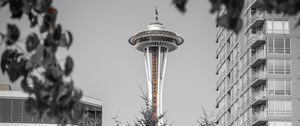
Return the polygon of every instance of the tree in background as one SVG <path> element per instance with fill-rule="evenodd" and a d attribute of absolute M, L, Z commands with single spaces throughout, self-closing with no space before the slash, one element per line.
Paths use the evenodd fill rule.
<path fill-rule="evenodd" d="M 242 21 L 241 15 L 244 5 L 245 0 L 209 0 L 212 6 L 210 10 L 210 13 L 215 14 L 213 13 L 220 12 L 223 6 L 225 10 L 223 15 L 219 16 L 217 16 L 216 21 L 217 24 L 228 29 L 232 30 L 237 33 L 241 30 L 243 22 Z M 261 9 L 268 12 L 274 12 L 278 14 L 284 14 L 290 16 L 295 16 L 299 14 L 300 8 L 300 1 L 298 0 L 257 0 L 262 7 Z M 186 4 L 189 0 L 172 0 L 176 7 L 180 12 L 185 13 L 186 11 Z M 295 26 L 299 26 L 300 22 L 299 18 L 297 25 Z"/>
<path fill-rule="evenodd" d="M 75 122 L 83 116 L 83 110 L 79 103 L 82 96 L 82 91 L 74 87 L 74 82 L 71 76 L 74 64 L 72 57 L 68 56 L 64 59 L 57 60 L 57 52 L 58 48 L 64 48 L 68 50 L 72 44 L 73 40 L 71 32 L 63 29 L 62 25 L 56 23 L 56 21 L 58 10 L 52 6 L 52 0 L 0 0 L 0 10 L 7 6 L 10 11 L 12 20 L 18 20 L 25 16 L 28 18 L 31 28 L 37 31 L 30 33 L 25 39 L 20 39 L 21 33 L 17 25 L 13 24 L 7 24 L 7 33 L 0 33 L 1 38 L 0 45 L 1 47 L 4 43 L 5 49 L 1 54 L 1 69 L 3 74 L 7 74 L 11 82 L 16 82 L 17 80 L 21 80 L 21 86 L 24 92 L 28 93 L 29 96 L 25 104 L 26 110 L 34 115 L 38 115 L 39 117 L 46 116 L 56 120 L 58 123 L 63 124 Z"/>
<path fill-rule="evenodd" d="M 215 126 L 216 125 L 212 117 L 213 116 L 213 112 L 209 113 L 211 114 L 209 115 L 208 116 L 206 111 L 202 106 L 202 116 L 198 117 L 201 119 L 197 121 L 198 125 L 199 126 Z"/>
<path fill-rule="evenodd" d="M 140 96 L 144 102 L 145 103 L 145 107 L 142 107 L 140 113 L 143 116 L 140 118 L 136 117 L 133 121 L 133 124 L 131 124 L 127 122 L 126 126 L 157 126 L 160 122 L 160 126 L 170 126 L 173 124 L 168 124 L 167 120 L 161 123 L 161 122 L 159 121 L 161 120 L 165 117 L 166 113 L 166 112 L 161 115 L 156 119 L 152 117 L 153 108 L 151 104 L 150 104 L 151 102 L 148 96 L 144 93 L 142 89 L 141 88 L 142 94 L 142 96 Z M 116 114 L 115 117 L 112 118 L 115 123 L 115 126 L 121 126 L 122 122 L 119 119 L 118 114 Z"/>

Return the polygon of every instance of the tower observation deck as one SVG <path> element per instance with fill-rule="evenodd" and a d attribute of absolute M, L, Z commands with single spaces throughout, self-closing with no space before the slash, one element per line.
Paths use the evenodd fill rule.
<path fill-rule="evenodd" d="M 144 56 L 146 71 L 148 87 L 148 96 L 151 102 L 153 108 L 152 116 L 154 119 L 158 119 L 158 116 L 162 114 L 162 102 L 163 84 L 167 59 L 167 53 L 171 52 L 177 49 L 179 45 L 183 44 L 183 38 L 177 35 L 173 32 L 166 30 L 163 24 L 157 21 L 153 22 L 155 23 L 150 23 L 145 31 L 142 31 L 133 36 L 129 39 L 129 43 L 133 46 L 138 50 L 144 53 Z"/>

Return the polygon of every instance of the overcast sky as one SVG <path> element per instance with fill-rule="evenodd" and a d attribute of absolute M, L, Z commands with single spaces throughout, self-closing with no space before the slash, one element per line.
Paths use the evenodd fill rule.
<path fill-rule="evenodd" d="M 76 86 L 82 89 L 85 95 L 100 99 L 104 101 L 103 112 L 103 126 L 115 126 L 111 118 L 118 112 L 120 119 L 123 123 L 130 122 L 136 117 L 140 115 L 140 108 L 144 105 L 142 100 L 138 97 L 141 93 L 139 86 L 140 84 L 146 91 L 146 76 L 143 58 L 143 54 L 132 47 L 128 42 L 128 38 L 140 31 L 145 29 L 148 24 L 154 21 L 154 4 L 153 0 L 55 0 L 54 5 L 59 9 L 58 20 L 64 28 L 72 31 L 75 40 L 73 45 L 68 53 L 75 59 L 75 70 L 73 74 Z M 196 121 L 201 114 L 201 105 L 209 111 L 214 110 L 216 93 L 215 88 L 216 77 L 215 73 L 216 69 L 215 51 L 216 49 L 215 36 L 216 32 L 215 25 L 215 16 L 209 13 L 210 5 L 209 0 L 190 0 L 187 6 L 188 12 L 184 15 L 179 13 L 171 3 L 171 0 L 159 0 L 159 15 L 160 21 L 169 29 L 175 32 L 184 38 L 185 43 L 176 50 L 168 55 L 168 60 L 166 70 L 163 99 L 163 110 L 168 112 L 166 118 L 170 122 L 174 122 L 174 126 L 197 126 Z M 0 31 L 6 33 L 6 24 L 9 18 L 8 8 L 2 8 L 0 11 Z M 29 23 L 26 19 L 22 19 L 19 25 L 23 30 L 23 37 L 27 35 Z M 7 80 L 7 76 L 0 73 L 0 83 L 11 83 Z M 19 89 L 19 82 L 12 85 L 15 89 Z M 0 47 L 1 53 L 4 47 Z"/>

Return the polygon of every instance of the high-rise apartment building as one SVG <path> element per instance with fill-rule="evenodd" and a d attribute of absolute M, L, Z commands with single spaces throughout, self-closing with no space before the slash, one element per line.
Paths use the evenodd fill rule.
<path fill-rule="evenodd" d="M 294 27 L 300 17 L 288 17 L 281 14 L 275 14 L 261 11 L 261 6 L 258 0 L 245 0 L 245 6 L 242 15 L 244 22 L 242 30 L 239 35 L 218 26 L 217 38 L 216 43 L 218 44 L 217 51 L 217 84 L 216 89 L 218 94 L 216 100 L 216 109 L 217 107 L 216 121 L 218 126 L 300 126 L 300 27 Z"/>

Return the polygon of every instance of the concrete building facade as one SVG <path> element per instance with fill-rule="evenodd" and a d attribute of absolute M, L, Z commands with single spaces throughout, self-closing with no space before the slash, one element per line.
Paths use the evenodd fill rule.
<path fill-rule="evenodd" d="M 218 46 L 216 51 L 217 67 L 217 84 L 216 89 L 218 94 L 216 100 L 216 110 L 217 108 L 216 121 L 218 126 L 300 126 L 300 27 L 294 27 L 300 17 L 288 17 L 281 14 L 277 14 L 261 11 L 261 6 L 258 0 L 245 0 L 245 6 L 242 15 L 244 24 L 241 32 L 237 34 L 220 27 L 217 28 L 217 38 L 216 42 Z M 221 12 L 221 14 L 227 12 Z"/>

